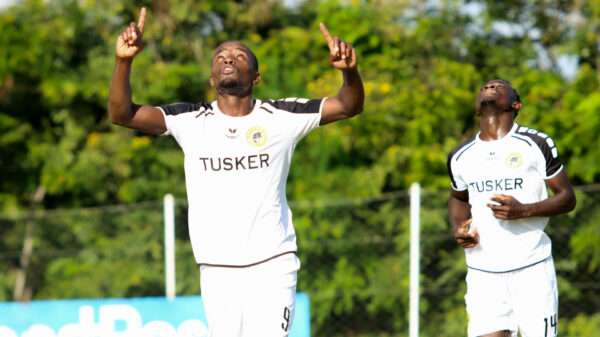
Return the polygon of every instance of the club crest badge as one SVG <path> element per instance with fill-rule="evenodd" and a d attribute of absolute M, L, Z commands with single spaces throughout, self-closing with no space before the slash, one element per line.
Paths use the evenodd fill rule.
<path fill-rule="evenodd" d="M 265 144 L 267 140 L 267 133 L 262 127 L 256 126 L 249 129 L 246 134 L 246 139 L 249 144 L 257 147 L 261 146 Z"/>
<path fill-rule="evenodd" d="M 512 152 L 514 153 L 509 154 L 505 162 L 508 167 L 514 169 L 518 168 L 522 165 L 523 161 L 521 154 L 516 152 Z"/>

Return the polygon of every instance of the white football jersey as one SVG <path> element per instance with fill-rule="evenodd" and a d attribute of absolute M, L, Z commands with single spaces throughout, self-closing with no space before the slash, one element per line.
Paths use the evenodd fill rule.
<path fill-rule="evenodd" d="M 177 140 L 184 152 L 186 184 L 189 208 L 188 213 L 189 232 L 195 258 L 198 264 L 244 266 L 263 261 L 283 253 L 296 251 L 296 237 L 292 222 L 292 216 L 286 198 L 286 183 L 293 151 L 297 143 L 307 134 L 319 125 L 323 99 L 315 100 L 290 98 L 283 100 L 255 101 L 252 113 L 242 117 L 232 117 L 222 113 L 216 103 L 179 103 L 160 106 L 164 113 L 168 132 Z"/>
<path fill-rule="evenodd" d="M 542 261 L 551 255 L 551 242 L 544 229 L 548 221 L 548 217 L 535 217 L 513 220 L 503 220 L 495 218 L 492 211 L 487 205 L 494 193 L 512 196 L 524 204 L 538 202 L 548 197 L 545 181 L 559 173 L 563 167 L 559 159 L 557 150 L 553 141 L 548 135 L 515 123 L 509 133 L 499 140 L 489 141 L 480 140 L 480 132 L 450 152 L 447 165 L 453 189 L 459 191 L 468 190 L 472 219 L 471 231 L 477 229 L 481 240 L 477 246 L 465 249 L 468 267 L 485 271 L 500 272 L 515 270 Z"/>

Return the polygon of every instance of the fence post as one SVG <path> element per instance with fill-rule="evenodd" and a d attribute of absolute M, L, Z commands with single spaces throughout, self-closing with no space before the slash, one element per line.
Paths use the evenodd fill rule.
<path fill-rule="evenodd" d="M 16 301 L 20 301 L 25 302 L 31 300 L 31 293 L 27 294 L 26 288 L 27 274 L 33 249 L 34 242 L 35 220 L 35 214 L 37 206 L 43 201 L 46 191 L 46 187 L 39 185 L 30 197 L 30 203 L 29 212 L 27 218 L 24 242 L 20 259 L 20 267 L 17 273 L 14 289 L 13 298 Z"/>
<path fill-rule="evenodd" d="M 419 333 L 419 284 L 420 262 L 420 185 L 417 183 L 412 183 L 410 189 L 410 282 L 409 315 L 409 337 L 418 337 Z"/>
<path fill-rule="evenodd" d="M 165 266 L 165 287 L 166 297 L 170 299 L 174 298 L 176 293 L 176 288 L 175 283 L 176 279 L 175 266 L 175 228 L 174 213 L 175 202 L 174 197 L 170 194 L 166 194 L 163 199 L 164 213 L 164 244 Z"/>

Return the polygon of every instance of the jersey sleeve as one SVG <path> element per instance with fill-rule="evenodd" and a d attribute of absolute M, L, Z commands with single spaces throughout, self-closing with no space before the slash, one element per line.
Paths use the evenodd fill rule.
<path fill-rule="evenodd" d="M 557 147 L 552 138 L 542 133 L 538 133 L 539 138 L 535 139 L 537 145 L 538 145 L 543 156 L 544 162 L 538 166 L 538 173 L 545 179 L 549 179 L 553 177 L 560 172 L 563 166 L 559 158 L 558 151 Z"/>
<path fill-rule="evenodd" d="M 284 112 L 281 121 L 285 123 L 297 142 L 311 131 L 318 127 L 321 119 L 323 104 L 326 98 L 319 99 L 287 98 L 280 100 L 268 100 L 264 106 L 268 111 L 271 107 L 275 110 Z"/>
<path fill-rule="evenodd" d="M 205 113 L 210 108 L 210 104 L 203 102 L 199 103 L 195 103 L 179 102 L 181 103 L 165 104 L 157 107 L 163 111 L 167 130 L 163 135 L 171 135 L 178 140 L 180 139 L 181 132 L 185 127 L 189 125 L 189 119 Z"/>
<path fill-rule="evenodd" d="M 447 169 L 451 182 L 451 186 L 453 190 L 460 191 L 465 191 L 468 187 L 460 175 L 456 167 L 456 149 L 448 155 L 447 164 Z"/>

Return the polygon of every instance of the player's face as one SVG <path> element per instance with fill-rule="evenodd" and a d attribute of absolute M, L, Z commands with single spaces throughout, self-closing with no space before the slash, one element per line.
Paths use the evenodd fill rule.
<path fill-rule="evenodd" d="M 506 82 L 499 80 L 495 80 L 488 82 L 481 87 L 476 100 L 476 107 L 479 115 L 482 109 L 490 108 L 503 111 L 511 107 L 513 91 L 512 87 Z"/>
<path fill-rule="evenodd" d="M 211 85 L 219 90 L 224 89 L 236 89 L 247 88 L 257 84 L 259 79 L 258 74 L 254 68 L 256 58 L 252 52 L 247 46 L 240 42 L 234 41 L 222 43 L 213 54 L 211 74 Z"/>

